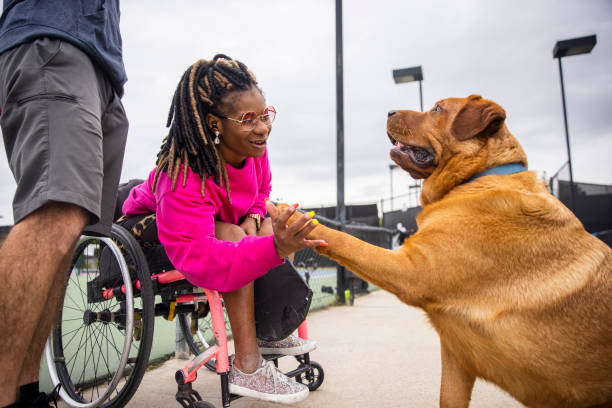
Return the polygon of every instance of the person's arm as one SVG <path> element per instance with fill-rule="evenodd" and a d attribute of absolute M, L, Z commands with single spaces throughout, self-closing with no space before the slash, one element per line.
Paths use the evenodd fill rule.
<path fill-rule="evenodd" d="M 174 192 L 168 191 L 159 200 L 157 207 L 157 223 L 160 241 L 163 245 L 173 265 L 192 283 L 198 286 L 223 292 L 233 291 L 263 275 L 270 269 L 282 263 L 276 251 L 273 236 L 261 237 L 247 236 L 239 242 L 220 241 L 214 237 L 215 219 L 214 221 L 215 207 L 214 202 L 208 198 L 202 198 L 199 192 L 179 188 Z"/>
<path fill-rule="evenodd" d="M 140 214 L 154 213 L 156 207 L 155 198 L 152 191 L 152 187 L 155 171 L 154 169 L 145 181 L 145 182 L 132 188 L 122 207 L 122 211 L 124 215 L 129 216 Z"/>

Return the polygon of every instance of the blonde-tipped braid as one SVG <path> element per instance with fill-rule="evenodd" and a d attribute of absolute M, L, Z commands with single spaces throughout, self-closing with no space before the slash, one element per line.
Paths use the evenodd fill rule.
<path fill-rule="evenodd" d="M 207 114 L 222 116 L 223 101 L 225 97 L 234 92 L 246 91 L 254 88 L 259 89 L 254 74 L 242 63 L 219 53 L 211 60 L 199 60 L 186 70 L 180 80 L 173 97 L 167 121 L 168 133 L 157 156 L 157 165 L 153 187 L 154 191 L 160 175 L 165 171 L 172 181 L 172 190 L 174 190 L 183 165 L 182 183 L 185 187 L 188 167 L 202 178 L 201 195 L 205 195 L 205 182 L 210 177 L 219 186 L 224 185 L 231 204 L 230 188 L 225 163 L 214 141 L 215 136 L 212 130 L 205 124 Z"/>

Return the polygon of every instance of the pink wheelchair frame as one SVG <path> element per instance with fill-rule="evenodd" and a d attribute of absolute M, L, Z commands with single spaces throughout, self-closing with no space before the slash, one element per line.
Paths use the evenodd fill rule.
<path fill-rule="evenodd" d="M 216 373 L 220 376 L 222 407 L 229 407 L 231 402 L 240 397 L 229 393 L 229 366 L 228 343 L 221 295 L 215 290 L 203 289 L 204 294 L 188 283 L 179 271 L 173 270 L 151 275 L 141 247 L 130 233 L 118 225 L 114 225 L 110 238 L 83 237 L 78 245 L 69 274 L 69 284 L 82 285 L 81 281 L 87 281 L 81 291 L 82 302 L 67 292 L 64 308 L 53 329 L 46 347 L 47 362 L 53 383 L 59 388 L 59 394 L 70 406 L 82 408 L 104 407 L 109 408 L 125 406 L 137 390 L 149 360 L 155 316 L 162 316 L 171 321 L 175 314 L 195 313 L 202 306 L 210 311 L 214 343 L 203 350 L 174 375 L 178 388 L 175 398 L 183 408 L 209 408 L 214 406 L 206 401 L 192 387 L 199 369 L 212 359 L 216 360 Z M 306 354 L 295 356 L 299 366 L 286 374 L 305 384 L 312 392 L 321 385 L 324 375 L 322 367 Z M 123 280 L 119 283 L 105 283 L 101 267 L 102 247 L 111 249 L 121 269 Z M 93 380 L 86 378 L 86 367 L 79 375 L 80 365 L 72 363 L 80 352 L 81 343 L 94 351 L 85 350 L 85 365 L 93 366 L 96 373 Z M 305 320 L 298 328 L 299 338 L 308 339 L 307 324 Z M 123 349 L 115 341 L 115 333 L 122 333 L 125 337 Z M 115 370 L 107 361 L 111 356 L 119 360 L 119 369 Z M 264 355 L 265 359 L 272 360 L 277 367 L 279 355 Z M 136 356 L 130 351 L 134 340 L 139 342 Z M 79 330 L 83 330 L 76 352 L 74 346 Z M 77 273 L 77 265 L 84 262 L 83 269 Z M 108 353 L 110 339 L 115 350 Z M 75 301 L 84 304 L 81 308 L 71 304 Z M 139 307 L 132 301 L 141 297 Z M 114 328 L 110 335 L 106 334 L 110 325 Z M 99 258 L 97 263 L 91 261 L 91 256 Z M 82 340 L 92 332 L 91 340 Z M 206 315 L 206 311 L 195 316 L 200 318 Z M 107 357 L 97 355 L 104 353 L 106 345 Z M 96 391 L 87 396 L 92 386 Z M 158 294 L 162 301 L 154 303 Z"/>
<path fill-rule="evenodd" d="M 194 358 L 183 368 L 175 373 L 175 378 L 179 389 L 176 395 L 177 400 L 183 407 L 187 408 L 196 401 L 201 401 L 200 395 L 192 389 L 191 383 L 197 378 L 197 372 L 207 361 L 216 356 L 216 372 L 220 375 L 223 407 L 229 407 L 232 400 L 240 398 L 229 393 L 229 362 L 227 337 L 221 300 L 221 296 L 217 291 L 205 289 L 204 290 L 210 309 L 213 331 L 216 342 L 202 353 Z M 310 371 L 310 363 L 308 354 L 304 354 L 300 366 L 285 375 L 292 377 Z M 305 320 L 298 328 L 298 336 L 303 339 L 308 339 L 307 324 Z M 271 356 L 277 366 L 277 360 L 279 356 Z M 313 390 L 319 387 L 319 382 Z"/>

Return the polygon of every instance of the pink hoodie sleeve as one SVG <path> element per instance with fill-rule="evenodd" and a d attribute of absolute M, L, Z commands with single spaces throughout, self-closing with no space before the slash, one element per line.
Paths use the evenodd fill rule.
<path fill-rule="evenodd" d="M 133 188 L 130 192 L 122 207 L 122 211 L 124 215 L 129 216 L 139 214 L 154 213 L 156 208 L 155 198 L 152 192 L 152 183 L 154 178 L 155 170 L 153 170 L 143 184 L 141 184 Z"/>
<path fill-rule="evenodd" d="M 271 191 L 271 174 L 268 157 L 267 149 L 265 153 L 258 161 L 258 173 L 257 175 L 260 188 L 255 202 L 248 212 L 252 214 L 258 214 L 263 218 L 267 212 L 265 205 L 265 200 L 268 199 Z"/>
<path fill-rule="evenodd" d="M 202 198 L 200 194 L 177 186 L 176 191 L 166 191 L 159 200 L 157 207 L 157 223 L 160 241 L 163 245 L 171 262 L 192 283 L 198 286 L 223 292 L 233 291 L 263 275 L 270 269 L 285 262 L 278 257 L 273 241 L 273 235 L 263 237 L 247 236 L 239 242 L 220 241 L 214 237 L 214 221 L 215 206 L 212 200 Z"/>

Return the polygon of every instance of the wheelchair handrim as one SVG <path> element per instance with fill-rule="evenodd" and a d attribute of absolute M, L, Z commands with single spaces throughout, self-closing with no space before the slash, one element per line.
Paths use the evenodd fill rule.
<path fill-rule="evenodd" d="M 119 363 L 118 368 L 106 391 L 97 399 L 88 403 L 83 403 L 76 401 L 65 391 L 63 387 L 59 387 L 59 395 L 69 406 L 77 408 L 93 408 L 102 404 L 114 392 L 115 388 L 122 377 L 128 359 L 132 341 L 132 335 L 134 327 L 133 317 L 133 313 L 127 313 L 125 330 L 126 334 L 123 347 L 123 351 Z M 102 241 L 110 248 L 119 264 L 125 288 L 125 294 L 126 310 L 134 310 L 134 301 L 130 274 L 126 263 L 119 248 L 111 238 L 103 237 L 82 236 L 77 243 L 78 247 L 87 241 L 94 239 Z M 51 336 L 48 337 L 45 347 L 45 355 L 48 368 L 51 379 L 54 386 L 61 384 L 56 368 L 51 345 Z"/>

